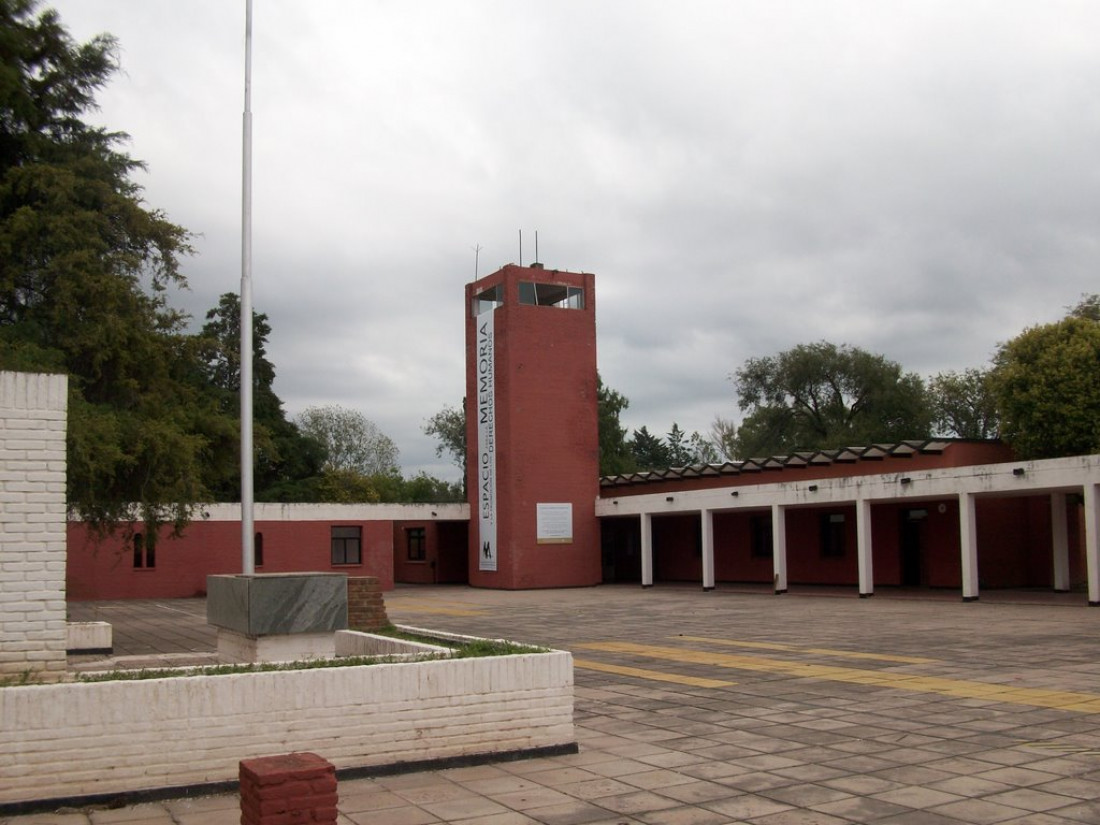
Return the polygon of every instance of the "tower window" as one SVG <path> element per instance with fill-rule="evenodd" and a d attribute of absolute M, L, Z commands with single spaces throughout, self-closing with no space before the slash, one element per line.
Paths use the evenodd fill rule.
<path fill-rule="evenodd" d="M 481 314 L 494 310 L 503 304 L 503 285 L 498 284 L 481 291 L 474 296 L 472 303 L 472 315 L 476 317 Z"/>
<path fill-rule="evenodd" d="M 569 309 L 584 309 L 584 288 L 558 284 L 519 282 L 519 304 L 525 305 L 548 306 Z"/>

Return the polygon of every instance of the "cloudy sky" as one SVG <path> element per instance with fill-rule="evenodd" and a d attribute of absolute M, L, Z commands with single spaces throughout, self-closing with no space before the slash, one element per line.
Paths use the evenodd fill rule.
<path fill-rule="evenodd" d="M 876 351 L 923 375 L 985 365 L 997 345 L 1030 325 L 1056 319 L 1084 293 L 1100 292 L 1100 5 L 1090 0 L 897 0 L 735 0 L 664 2 L 653 0 L 255 0 L 253 32 L 254 191 L 254 304 L 270 317 L 277 390 L 291 416 L 311 405 L 335 403 L 361 411 L 399 444 L 403 469 L 457 478 L 420 429 L 426 417 L 463 396 L 463 284 L 481 275 L 509 262 L 532 262 L 535 232 L 547 267 L 596 273 L 599 368 L 606 383 L 629 398 L 626 426 L 707 431 L 715 415 L 739 417 L 730 374 L 748 358 L 823 339 Z M 195 233 L 195 255 L 185 265 L 192 290 L 178 301 L 199 319 L 223 292 L 239 290 L 245 0 L 53 0 L 74 38 L 110 31 L 120 40 L 122 72 L 100 96 L 100 122 L 131 135 L 130 152 L 149 164 L 142 181 L 148 203 Z"/>

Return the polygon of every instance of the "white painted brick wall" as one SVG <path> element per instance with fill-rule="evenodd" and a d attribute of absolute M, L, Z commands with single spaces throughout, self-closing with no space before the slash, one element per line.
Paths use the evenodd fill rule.
<path fill-rule="evenodd" d="M 0 726 L 4 741 L 0 753 L 0 804 L 235 780 L 240 759 L 291 752 L 316 752 L 340 769 L 573 744 L 573 659 L 567 651 L 542 654 L 209 677 L 187 677 L 134 682 L 72 683 L 0 689 Z"/>
<path fill-rule="evenodd" d="M 0 678 L 29 671 L 56 677 L 65 671 L 66 630 L 65 579 L 66 547 L 66 460 L 67 376 L 0 372 Z"/>

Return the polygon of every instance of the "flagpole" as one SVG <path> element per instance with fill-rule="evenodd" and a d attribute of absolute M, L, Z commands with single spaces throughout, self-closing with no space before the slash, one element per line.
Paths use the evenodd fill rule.
<path fill-rule="evenodd" d="M 240 377 L 241 505 L 242 573 L 246 575 L 254 575 L 253 488 L 253 381 L 252 276 L 251 222 L 252 178 L 251 54 L 252 26 L 252 0 L 246 0 L 245 45 L 245 89 L 243 123 L 242 218 L 242 263 L 240 297 Z"/>

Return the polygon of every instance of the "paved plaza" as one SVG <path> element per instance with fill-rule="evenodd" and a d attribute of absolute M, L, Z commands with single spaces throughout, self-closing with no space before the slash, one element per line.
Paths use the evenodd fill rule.
<path fill-rule="evenodd" d="M 848 591 L 808 590 L 775 596 L 757 591 L 662 585 L 514 592 L 451 587 L 401 587 L 385 595 L 388 614 L 394 622 L 570 649 L 575 658 L 577 755 L 340 782 L 339 805 L 343 825 L 519 824 L 776 825 L 976 825 L 1069 825 L 1100 822 L 1100 610 L 1086 607 L 1083 595 L 983 594 L 982 601 L 963 604 L 956 594 L 881 594 L 861 600 Z M 71 619 L 112 621 L 117 654 L 141 655 L 153 663 L 185 653 L 201 659 L 214 648 L 214 632 L 204 624 L 203 600 L 73 603 Z M 1 818 L 12 825 L 99 823 L 222 825 L 240 822 L 237 796 L 231 794 L 134 805 L 117 809 L 86 809 Z"/>

